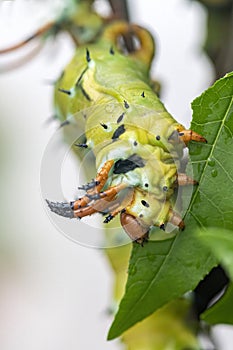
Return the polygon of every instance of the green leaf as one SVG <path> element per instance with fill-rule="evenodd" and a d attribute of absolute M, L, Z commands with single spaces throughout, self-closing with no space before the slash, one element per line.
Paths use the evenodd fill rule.
<path fill-rule="evenodd" d="M 211 249 L 216 257 L 217 257 L 220 263 L 225 267 L 229 274 L 231 278 L 232 281 L 233 279 L 233 232 L 230 230 L 221 229 L 217 228 L 209 228 L 209 229 L 204 231 L 204 230 L 199 231 L 197 235 L 203 243 Z"/>
<path fill-rule="evenodd" d="M 210 228 L 206 231 L 201 230 L 198 234 L 199 238 L 206 246 L 210 247 L 213 252 L 216 256 L 221 264 L 225 267 L 229 274 L 229 275 L 233 281 L 233 232 L 229 230 L 225 230 L 213 228 Z M 203 313 L 202 318 L 203 319 L 210 324 L 225 323 L 229 324 L 233 324 L 233 313 L 228 311 L 233 309 L 233 287 L 232 283 L 231 283 L 223 297 L 215 304 L 210 308 Z"/>
<path fill-rule="evenodd" d="M 210 88 L 199 97 L 193 101 L 192 106 L 194 113 L 191 128 L 206 137 L 209 142 L 205 145 L 191 143 L 189 148 L 190 156 L 192 161 L 188 168 L 193 170 L 194 178 L 199 180 L 200 184 L 192 199 L 188 212 L 201 227 L 219 227 L 229 229 L 233 229 L 232 211 L 233 204 L 233 194 L 231 190 L 233 183 L 233 164 L 232 160 L 233 148 L 232 136 L 233 138 L 233 72 L 218 81 Z"/>
<path fill-rule="evenodd" d="M 206 310 L 201 317 L 203 320 L 212 325 L 217 324 L 233 324 L 233 311 L 232 313 L 233 307 L 233 286 L 231 283 L 223 297 L 212 307 Z"/>
<path fill-rule="evenodd" d="M 111 328 L 109 334 L 108 339 L 112 339 L 118 336 L 124 331 L 132 326 L 137 322 L 143 319 L 171 300 L 182 295 L 186 292 L 193 289 L 200 279 L 200 275 L 203 277 L 214 264 L 211 254 L 206 251 L 201 259 L 200 251 L 203 251 L 202 246 L 187 229 L 188 232 L 179 234 L 173 239 L 162 241 L 155 241 L 149 242 L 143 249 L 141 246 L 134 244 L 129 266 L 129 275 L 125 295 L 121 302 L 119 311 Z M 190 242 L 192 246 L 190 249 Z"/>
<path fill-rule="evenodd" d="M 198 98 L 192 104 L 194 114 L 193 115 L 192 129 L 206 137 L 208 141 L 206 145 L 193 143 L 190 147 L 191 164 L 189 166 L 189 171 L 193 170 L 194 176 L 200 183 L 193 196 L 185 216 L 186 227 L 185 231 L 177 234 L 174 238 L 163 241 L 149 242 L 144 248 L 134 245 L 129 266 L 129 274 L 125 294 L 120 304 L 118 312 L 109 332 L 108 339 L 116 338 L 129 328 L 146 317 L 171 300 L 195 288 L 198 283 L 210 270 L 216 264 L 216 260 L 208 249 L 200 242 L 195 233 L 196 227 L 219 226 L 231 229 L 233 225 L 232 215 L 233 207 L 233 196 L 231 191 L 233 175 L 233 165 L 232 161 L 233 147 L 232 137 L 233 133 L 233 73 L 218 81 Z"/>
<path fill-rule="evenodd" d="M 152 350 L 150 349 L 162 350 L 170 348 L 179 349 L 200 350 L 196 336 L 197 321 L 194 321 L 190 312 L 190 308 L 192 301 L 190 298 L 180 298 L 172 301 L 139 323 L 130 328 L 121 338 L 122 341 L 127 349 L 139 350 Z M 109 260 L 114 271 L 115 277 L 114 297 L 115 301 L 119 301 L 124 293 L 124 288 L 126 280 L 126 267 L 127 269 L 131 247 L 130 244 L 108 249 L 104 252 L 106 252 Z"/>

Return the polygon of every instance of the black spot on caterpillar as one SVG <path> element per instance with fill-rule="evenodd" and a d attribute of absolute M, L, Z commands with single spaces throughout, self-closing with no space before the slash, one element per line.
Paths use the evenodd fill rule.
<path fill-rule="evenodd" d="M 88 68 L 87 66 L 82 72 L 79 77 L 75 85 L 76 85 L 76 87 L 79 85 L 83 77 L 83 76 L 86 72 Z"/>
<path fill-rule="evenodd" d="M 86 59 L 88 63 L 91 61 L 90 53 L 88 49 L 86 49 Z"/>
<path fill-rule="evenodd" d="M 119 123 L 123 120 L 125 113 L 123 113 L 118 117 L 117 122 L 118 123 Z"/>
<path fill-rule="evenodd" d="M 145 200 L 141 200 L 142 205 L 146 207 L 147 208 L 149 208 L 150 204 L 149 206 L 149 202 L 148 204 Z"/>
<path fill-rule="evenodd" d="M 108 126 L 106 124 L 102 123 L 99 124 L 106 130 L 107 128 L 108 130 Z"/>
<path fill-rule="evenodd" d="M 62 89 L 64 88 L 59 88 L 58 91 L 64 93 L 68 95 L 71 95 L 71 91 L 70 90 Z"/>
<path fill-rule="evenodd" d="M 83 95 L 88 101 L 91 101 L 91 99 L 87 92 L 85 91 L 82 85 L 80 85 L 80 88 Z"/>
<path fill-rule="evenodd" d="M 110 52 L 111 55 L 114 55 L 115 53 L 113 47 L 111 47 L 109 52 Z"/>
<path fill-rule="evenodd" d="M 145 166 L 143 159 L 139 156 L 136 154 L 134 154 L 127 159 L 121 159 L 117 161 L 116 162 L 114 166 L 113 173 L 116 174 L 123 174 L 133 170 L 137 168 L 141 168 Z"/>
<path fill-rule="evenodd" d="M 124 101 L 124 107 L 127 109 L 130 107 L 127 101 L 125 99 Z"/>
<path fill-rule="evenodd" d="M 114 140 L 120 137 L 120 135 L 122 135 L 125 131 L 125 127 L 126 126 L 122 125 L 118 127 L 113 134 L 112 139 Z"/>

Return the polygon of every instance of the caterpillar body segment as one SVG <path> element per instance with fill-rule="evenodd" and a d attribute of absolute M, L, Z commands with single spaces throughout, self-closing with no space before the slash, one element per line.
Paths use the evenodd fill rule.
<path fill-rule="evenodd" d="M 55 90 L 55 106 L 60 119 L 64 122 L 68 116 L 73 115 L 85 135 L 85 148 L 94 152 L 96 162 L 97 176 L 93 181 L 82 187 L 86 192 L 82 198 L 70 204 L 70 209 L 73 213 L 73 217 L 79 218 L 99 212 L 107 216 L 103 222 L 107 223 L 119 214 L 122 226 L 131 239 L 141 244 L 148 239 L 148 235 L 151 227 L 157 226 L 164 230 L 168 222 L 184 230 L 184 223 L 180 215 L 173 210 L 173 205 L 176 188 L 180 185 L 197 184 L 194 180 L 179 172 L 181 159 L 187 143 L 191 140 L 206 142 L 204 138 L 191 130 L 187 130 L 170 115 L 154 91 L 152 82 L 149 75 L 150 66 L 154 53 L 154 43 L 150 34 L 143 28 L 123 22 L 117 22 L 106 28 L 98 42 L 78 49 L 72 61 L 67 67 L 58 81 Z M 136 37 L 141 45 L 133 52 L 127 53 L 119 46 L 118 39 L 123 35 L 129 33 Z M 60 215 L 64 207 L 67 215 L 67 207 L 64 203 L 50 204 L 53 211 Z M 80 154 L 84 147 L 79 147 Z M 85 118 L 80 115 L 81 110 Z"/>

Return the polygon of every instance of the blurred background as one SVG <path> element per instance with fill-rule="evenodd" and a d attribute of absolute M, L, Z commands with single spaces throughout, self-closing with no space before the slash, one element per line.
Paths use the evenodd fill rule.
<path fill-rule="evenodd" d="M 1 187 L 0 310 L 0 350 L 25 350 L 54 349 L 58 350 L 95 349 L 122 350 L 119 340 L 106 342 L 107 333 L 112 320 L 107 311 L 110 305 L 113 280 L 110 267 L 102 251 L 82 246 L 73 242 L 62 235 L 51 222 L 47 214 L 40 186 L 40 171 L 41 161 L 47 144 L 57 129 L 57 124 L 47 122 L 53 116 L 53 88 L 49 83 L 57 78 L 65 65 L 73 55 L 73 44 L 67 36 L 61 34 L 55 41 L 50 40 L 42 47 L 35 46 L 25 47 L 18 52 L 0 56 L 0 127 Z M 206 17 L 205 8 L 195 1 L 187 0 L 128 0 L 132 21 L 148 28 L 156 38 L 157 50 L 152 72 L 162 85 L 162 98 L 168 110 L 182 123 L 187 127 L 191 119 L 191 101 L 210 85 L 214 78 L 213 66 L 201 49 L 205 39 Z M 1 0 L 0 5 L 0 48 L 6 47 L 23 39 L 49 20 L 54 18 L 61 10 L 65 0 L 37 1 L 17 0 L 13 1 Z M 217 326 L 213 332 L 220 350 L 232 349 L 233 335 L 230 327 Z M 17 69 L 17 63 L 27 53 L 35 52 L 35 57 Z M 104 1 L 98 1 L 98 6 L 103 12 L 108 10 Z M 88 236 L 88 225 L 85 229 Z"/>

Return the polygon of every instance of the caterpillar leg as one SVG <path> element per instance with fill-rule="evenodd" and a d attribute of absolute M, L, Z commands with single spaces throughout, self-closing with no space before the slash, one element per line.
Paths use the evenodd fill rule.
<path fill-rule="evenodd" d="M 74 218 L 75 218 L 74 213 L 70 204 L 71 203 L 67 203 L 61 202 L 63 203 L 57 202 L 53 202 L 46 199 L 46 201 L 50 210 L 60 216 L 66 217 L 71 219 Z"/>
<path fill-rule="evenodd" d="M 55 213 L 60 216 L 66 217 L 71 219 L 74 218 L 82 218 L 82 217 L 91 215 L 97 212 L 101 212 L 106 210 L 109 206 L 108 200 L 113 199 L 114 198 L 110 198 L 106 199 L 102 199 L 95 202 L 95 204 L 91 205 L 86 205 L 88 204 L 87 202 L 85 207 L 80 207 L 76 209 L 74 209 L 73 202 L 69 203 L 59 202 L 54 202 L 47 200 L 46 201 L 51 211 Z M 84 197 L 77 201 L 76 202 L 81 203 Z M 84 200 L 83 203 L 85 203 Z M 77 203 L 76 204 L 77 207 Z"/>
<path fill-rule="evenodd" d="M 109 197 L 110 198 L 105 199 L 101 199 L 96 201 L 91 205 L 86 206 L 85 208 L 81 208 L 72 212 L 74 213 L 74 217 L 81 218 L 87 216 L 89 216 L 97 212 L 101 212 L 105 210 L 109 207 L 109 201 L 114 199 Z"/>
<path fill-rule="evenodd" d="M 189 141 L 193 140 L 192 141 L 202 142 L 207 143 L 207 140 L 202 136 L 195 132 L 191 130 L 185 130 L 179 131 L 178 129 L 179 135 L 180 140 L 184 142 L 186 145 Z"/>
<path fill-rule="evenodd" d="M 89 191 L 87 190 L 92 190 L 92 188 L 95 192 L 99 192 L 104 186 L 108 178 L 109 173 L 114 163 L 114 161 L 112 160 L 107 160 L 104 165 L 101 169 L 97 175 L 96 179 L 89 183 L 78 188 Z"/>
<path fill-rule="evenodd" d="M 111 187 L 106 190 L 102 192 L 98 192 L 93 194 L 87 194 L 87 197 L 92 200 L 107 198 L 111 198 L 115 197 L 115 195 L 125 188 L 126 188 L 126 185 L 122 183 L 116 186 Z"/>
<path fill-rule="evenodd" d="M 94 214 L 96 212 L 101 212 L 107 210 L 110 205 L 109 201 L 113 201 L 115 195 L 111 196 L 97 200 L 90 205 L 87 201 L 91 202 L 92 200 L 89 198 L 85 196 L 80 199 L 77 201 L 69 203 L 59 202 L 54 202 L 47 200 L 46 201 L 51 211 L 57 214 L 57 215 L 69 218 L 82 218 L 82 217 Z M 80 206 L 81 203 L 84 206 Z M 87 199 L 88 201 L 85 200 Z"/>
<path fill-rule="evenodd" d="M 82 207 L 77 209 L 78 210 L 74 210 L 74 216 L 80 218 L 85 216 L 92 215 L 93 213 L 106 211 L 110 206 L 111 208 L 111 203 L 115 198 L 117 193 L 119 193 L 122 189 L 126 188 L 124 184 L 119 184 L 119 185 L 112 187 L 105 191 L 101 193 L 96 193 L 92 195 L 89 196 L 89 200 L 91 201 L 89 205 L 83 208 Z"/>
<path fill-rule="evenodd" d="M 89 207 L 86 206 L 93 200 L 95 204 L 94 208 L 98 210 L 94 212 L 98 211 L 100 212 L 106 209 L 105 206 L 101 207 L 102 208 L 97 209 L 97 207 L 99 203 L 104 203 L 112 201 L 115 198 L 116 194 L 126 187 L 124 184 L 121 184 L 110 188 L 103 192 L 94 192 L 88 193 L 84 196 L 78 200 L 72 203 L 72 208 L 74 211 L 75 215 L 79 217 L 79 213 L 82 212 L 81 208 L 87 209 L 85 208 L 91 208 L 91 204 Z M 92 215 L 90 214 L 85 214 L 87 215 L 83 215 L 83 216 Z"/>
<path fill-rule="evenodd" d="M 197 181 L 188 176 L 184 173 L 180 173 L 177 175 L 177 179 L 178 185 L 182 186 L 191 185 L 197 185 L 198 183 Z"/>
<path fill-rule="evenodd" d="M 71 206 L 74 211 L 86 206 L 91 200 L 91 196 L 95 195 L 95 194 L 99 193 L 104 186 L 108 178 L 109 173 L 115 161 L 111 160 L 107 160 L 104 165 L 99 172 L 96 177 L 96 179 L 89 183 L 83 186 L 79 187 L 79 189 L 81 189 L 86 190 L 88 195 L 86 195 L 79 199 L 75 201 L 71 202 Z"/>
<path fill-rule="evenodd" d="M 185 227 L 185 223 L 184 222 L 178 213 L 177 213 L 171 209 L 170 208 L 169 215 L 169 219 L 168 221 L 175 226 L 179 227 L 180 230 L 184 230 Z"/>
<path fill-rule="evenodd" d="M 148 240 L 149 228 L 148 226 L 142 226 L 135 217 L 125 212 L 121 212 L 120 218 L 121 224 L 123 228 L 128 235 L 133 241 L 142 245 L 143 247 L 143 243 L 147 241 Z"/>
<path fill-rule="evenodd" d="M 93 199 L 89 198 L 86 194 L 83 197 L 75 201 L 73 201 L 69 203 L 64 203 L 54 202 L 47 200 L 46 201 L 51 211 L 61 216 L 72 218 L 78 217 L 80 215 L 75 215 L 75 214 L 78 210 L 82 208 L 86 208 L 88 204 Z M 114 162 L 113 160 L 110 160 L 106 162 L 97 175 L 96 179 L 92 182 L 80 188 L 85 189 L 87 189 L 87 193 L 90 195 L 93 195 L 97 193 L 102 189 L 106 182 L 110 171 L 112 166 L 113 166 Z M 84 216 L 89 215 L 91 214 L 85 214 L 87 215 L 82 215 Z"/>
<path fill-rule="evenodd" d="M 132 203 L 134 196 L 134 189 L 132 188 L 128 188 L 126 193 L 123 198 L 119 199 L 113 206 L 109 208 L 109 215 L 105 218 L 104 223 L 108 223 L 109 222 L 116 216 L 121 212 L 125 210 L 126 207 Z"/>
<path fill-rule="evenodd" d="M 114 163 L 114 161 L 112 160 L 107 160 L 104 165 L 101 169 L 99 173 L 97 175 L 96 180 L 98 183 L 98 184 L 95 189 L 98 192 L 103 188 L 108 178 L 109 173 Z"/>

